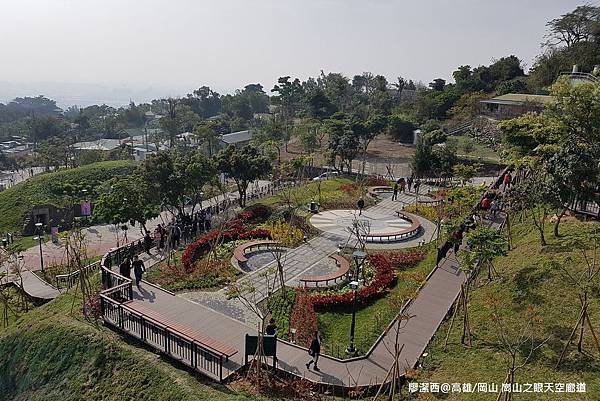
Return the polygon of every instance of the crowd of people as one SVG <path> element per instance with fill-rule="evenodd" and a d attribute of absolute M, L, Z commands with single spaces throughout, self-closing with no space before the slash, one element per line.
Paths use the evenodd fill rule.
<path fill-rule="evenodd" d="M 398 193 L 407 193 L 413 191 L 418 195 L 421 184 L 420 178 L 416 178 L 412 175 L 406 178 L 402 177 L 394 182 L 392 200 L 397 200 L 398 196 Z"/>

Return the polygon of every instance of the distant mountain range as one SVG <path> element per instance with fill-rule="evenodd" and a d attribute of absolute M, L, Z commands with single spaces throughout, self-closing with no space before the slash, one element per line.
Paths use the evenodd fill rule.
<path fill-rule="evenodd" d="M 138 103 L 148 102 L 153 99 L 170 96 L 181 96 L 190 91 L 184 89 L 146 88 L 119 86 L 112 87 L 103 85 L 70 83 L 38 82 L 19 83 L 5 82 L 0 81 L 0 103 L 6 103 L 17 97 L 44 95 L 57 101 L 57 105 L 63 109 L 75 105 L 83 107 L 95 104 L 104 104 L 115 107 L 127 105 L 131 101 Z"/>

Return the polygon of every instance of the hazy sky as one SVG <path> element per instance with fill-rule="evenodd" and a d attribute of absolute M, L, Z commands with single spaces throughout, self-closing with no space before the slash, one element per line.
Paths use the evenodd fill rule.
<path fill-rule="evenodd" d="M 32 82 L 73 83 L 95 84 L 140 93 L 151 88 L 165 95 L 178 95 L 202 85 L 208 85 L 222 92 L 230 91 L 251 82 L 261 82 L 269 91 L 279 75 L 305 77 L 319 75 L 319 70 L 341 72 L 349 76 L 366 71 L 383 74 L 391 81 L 400 75 L 427 83 L 437 77 L 450 78 L 453 70 L 460 64 L 480 65 L 505 55 L 515 54 L 529 66 L 538 53 L 547 21 L 571 10 L 585 1 L 556 0 L 200 0 L 0 0 L 0 81 L 13 83 L 12 89 L 30 88 Z"/>

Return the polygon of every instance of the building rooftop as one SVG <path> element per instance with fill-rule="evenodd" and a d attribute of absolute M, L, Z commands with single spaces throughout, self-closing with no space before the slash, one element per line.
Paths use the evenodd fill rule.
<path fill-rule="evenodd" d="M 79 142 L 73 145 L 74 149 L 81 150 L 93 150 L 110 151 L 115 149 L 121 146 L 120 140 L 116 139 L 100 139 L 95 141 Z"/>
<path fill-rule="evenodd" d="M 221 139 L 224 143 L 229 144 L 235 144 L 237 143 L 250 141 L 252 138 L 252 134 L 250 130 L 243 130 L 245 131 L 240 131 L 222 135 Z"/>
<path fill-rule="evenodd" d="M 521 94 L 517 94 L 511 93 L 492 98 L 487 100 L 482 100 L 481 103 L 496 104 L 506 104 L 508 105 L 513 104 L 520 105 L 518 104 L 531 103 L 548 104 L 554 100 L 554 96 L 543 95 Z"/>

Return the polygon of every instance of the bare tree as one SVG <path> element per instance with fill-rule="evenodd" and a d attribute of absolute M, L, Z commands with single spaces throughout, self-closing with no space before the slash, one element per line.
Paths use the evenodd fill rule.
<path fill-rule="evenodd" d="M 536 345 L 536 335 L 539 331 L 539 323 L 541 323 L 541 318 L 537 316 L 533 308 L 527 308 L 523 322 L 515 326 L 513 316 L 510 325 L 502 315 L 502 305 L 497 297 L 493 297 L 487 300 L 492 312 L 492 321 L 499 335 L 498 346 L 504 355 L 506 371 L 507 372 L 503 384 L 512 389 L 516 381 L 515 379 L 517 371 L 523 368 L 530 360 L 534 353 L 548 341 L 550 336 Z M 500 391 L 497 396 L 497 400 L 511 401 L 513 398 L 513 391 Z"/>
<path fill-rule="evenodd" d="M 580 303 L 580 310 L 578 314 L 578 318 L 562 351 L 556 365 L 557 369 L 561 363 L 578 330 L 579 332 L 579 339 L 577 345 L 578 352 L 583 352 L 583 344 L 586 322 L 599 354 L 600 352 L 600 343 L 597 335 L 594 329 L 588 312 L 592 298 L 600 289 L 597 278 L 600 271 L 600 264 L 598 253 L 600 246 L 600 230 L 596 227 L 590 228 L 583 226 L 578 230 L 580 234 L 575 236 L 569 245 L 574 248 L 580 251 L 582 257 L 583 263 L 579 263 L 571 258 L 567 259 L 565 265 L 555 260 L 551 262 L 554 267 L 561 271 L 563 276 L 572 286 L 577 292 Z"/>

